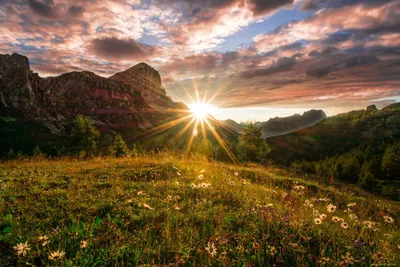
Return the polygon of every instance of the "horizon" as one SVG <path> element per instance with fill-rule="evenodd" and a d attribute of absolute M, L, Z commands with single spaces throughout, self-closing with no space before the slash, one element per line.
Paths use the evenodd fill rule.
<path fill-rule="evenodd" d="M 373 1 L 326 1 L 312 0 L 280 1 L 234 0 L 197 2 L 193 0 L 131 0 L 78 2 L 65 0 L 46 0 L 10 1 L 0 1 L 0 27 L 3 32 L 0 45 L 0 54 L 18 53 L 28 57 L 33 71 L 43 77 L 55 76 L 72 71 L 91 71 L 105 78 L 144 61 L 159 72 L 168 95 L 175 101 L 193 105 L 192 96 L 197 95 L 197 102 L 215 94 L 211 103 L 218 112 L 211 113 L 218 119 L 232 119 L 236 121 L 256 120 L 264 121 L 277 116 L 282 117 L 294 115 L 312 109 L 322 109 L 329 116 L 354 110 L 360 110 L 374 103 L 379 108 L 399 101 L 400 89 L 400 70 L 399 59 L 400 39 L 398 14 L 400 10 L 400 2 L 395 0 Z"/>

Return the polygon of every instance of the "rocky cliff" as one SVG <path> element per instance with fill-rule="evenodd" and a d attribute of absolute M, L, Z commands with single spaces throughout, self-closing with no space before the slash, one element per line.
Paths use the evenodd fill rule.
<path fill-rule="evenodd" d="M 107 79 L 87 71 L 66 73 L 56 77 L 41 78 L 30 70 L 28 58 L 17 54 L 10 55 L 0 55 L 0 116 L 7 116 L 18 117 L 33 120 L 50 129 L 53 133 L 61 135 L 65 133 L 65 125 L 78 114 L 83 114 L 91 116 L 101 130 L 106 131 L 121 130 L 129 128 L 147 129 L 177 114 L 168 111 L 174 109 L 188 109 L 184 104 L 173 102 L 166 94 L 165 89 L 161 83 L 161 78 L 157 71 L 143 62 L 123 72 L 118 73 Z"/>

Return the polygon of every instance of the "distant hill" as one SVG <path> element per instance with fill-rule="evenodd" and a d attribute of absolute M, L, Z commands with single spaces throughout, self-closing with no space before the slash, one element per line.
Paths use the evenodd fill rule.
<path fill-rule="evenodd" d="M 361 145 L 372 145 L 399 138 L 400 132 L 400 105 L 397 103 L 384 108 L 380 110 L 363 110 L 353 111 L 329 117 L 309 128 L 303 129 L 285 135 L 268 138 L 268 141 L 272 149 L 269 157 L 277 162 L 287 164 L 299 159 L 314 160 L 319 160 L 326 157 L 344 153 Z"/>
<path fill-rule="evenodd" d="M 262 128 L 263 137 L 266 138 L 274 136 L 283 135 L 294 131 L 300 129 L 308 127 L 313 125 L 317 123 L 326 118 L 326 114 L 321 110 L 309 110 L 311 111 L 304 112 L 303 115 L 298 114 L 288 117 L 284 117 L 282 118 L 278 117 L 272 118 L 265 122 L 257 122 L 255 126 Z M 231 128 L 237 132 L 240 133 L 242 129 L 246 126 L 246 123 L 238 123 L 232 120 L 225 120 L 224 123 Z"/>
<path fill-rule="evenodd" d="M 296 131 L 286 135 L 268 138 L 268 142 L 272 150 L 268 157 L 274 162 L 281 165 L 289 165 L 304 172 L 313 173 L 326 177 L 330 177 L 357 184 L 370 191 L 381 194 L 396 200 L 400 200 L 400 105 L 396 103 L 380 110 L 373 106 L 369 106 L 366 110 L 353 111 L 328 118 L 309 128 Z"/>

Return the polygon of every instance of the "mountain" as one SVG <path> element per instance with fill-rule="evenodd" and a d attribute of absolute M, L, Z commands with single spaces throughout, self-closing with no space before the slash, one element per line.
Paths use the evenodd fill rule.
<path fill-rule="evenodd" d="M 5 154 L 10 148 L 20 149 L 25 153 L 31 153 L 34 146 L 39 145 L 47 151 L 59 149 L 63 147 L 71 146 L 69 138 L 72 120 L 79 114 L 90 116 L 101 133 L 100 145 L 105 148 L 112 140 L 115 133 L 120 133 L 128 143 L 142 142 L 149 148 L 158 148 L 173 143 L 174 148 L 186 146 L 191 138 L 195 125 L 187 126 L 191 120 L 188 116 L 189 109 L 185 104 L 173 102 L 162 85 L 161 78 L 158 72 L 150 66 L 144 63 L 138 64 L 122 72 L 117 73 L 108 78 L 102 77 L 87 71 L 65 73 L 59 76 L 42 78 L 36 73 L 31 72 L 28 58 L 18 54 L 0 55 L 0 156 Z M 233 140 L 237 138 L 237 134 L 215 120 L 209 120 L 212 126 L 224 139 Z M 216 140 L 207 128 L 205 133 L 212 142 Z M 198 139 L 205 135 L 201 134 Z"/>
<path fill-rule="evenodd" d="M 312 161 L 324 159 L 326 157 L 342 154 L 360 146 L 377 146 L 383 142 L 390 142 L 400 138 L 400 105 L 397 103 L 379 110 L 370 107 L 365 110 L 358 110 L 329 117 L 313 126 L 308 128 L 299 130 L 282 136 L 270 137 L 268 141 L 272 149 L 269 157 L 279 164 L 288 164 L 298 160 L 308 160 Z"/>
<path fill-rule="evenodd" d="M 400 200 L 400 182 L 399 178 L 400 168 L 400 106 L 397 102 L 378 111 L 375 106 L 370 106 L 365 110 L 353 111 L 328 118 L 309 128 L 296 131 L 286 135 L 269 138 L 268 142 L 271 148 L 271 152 L 268 156 L 273 162 L 283 165 L 289 165 L 303 172 L 316 174 L 322 177 L 331 177 L 332 182 L 336 179 L 356 184 L 367 190 L 395 200 Z"/>
<path fill-rule="evenodd" d="M 17 54 L 10 55 L 0 55 L 0 116 L 13 115 L 33 120 L 48 128 L 52 133 L 60 135 L 65 134 L 65 126 L 68 120 L 79 114 L 84 114 L 92 117 L 103 131 L 109 131 L 131 127 L 146 129 L 151 127 L 170 116 L 169 109 L 185 109 L 184 105 L 176 103 L 166 96 L 165 90 L 161 84 L 161 79 L 157 71 L 143 63 L 137 65 L 124 72 L 118 73 L 108 79 L 87 71 L 66 73 L 56 77 L 41 78 L 30 70 L 28 58 Z"/>
<path fill-rule="evenodd" d="M 309 110 L 311 111 L 304 112 L 303 115 L 296 114 L 292 116 L 282 118 L 278 117 L 272 118 L 265 122 L 257 122 L 255 126 L 262 128 L 263 137 L 267 138 L 275 136 L 282 135 L 292 132 L 296 130 L 308 127 L 313 125 L 317 123 L 326 118 L 326 114 L 321 110 Z M 239 133 L 247 125 L 244 123 L 238 123 L 232 120 L 226 120 L 222 122 L 229 127 Z"/>

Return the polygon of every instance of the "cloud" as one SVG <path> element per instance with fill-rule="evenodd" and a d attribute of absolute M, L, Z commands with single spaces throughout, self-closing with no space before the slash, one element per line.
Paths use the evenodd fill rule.
<path fill-rule="evenodd" d="M 296 57 L 282 57 L 284 58 L 279 58 L 275 63 L 270 66 L 266 68 L 256 69 L 246 71 L 241 74 L 242 77 L 248 79 L 254 78 L 260 76 L 265 76 L 273 74 L 278 72 L 282 72 L 286 71 L 290 69 L 295 65 L 296 65 Z"/>
<path fill-rule="evenodd" d="M 48 18 L 56 18 L 57 16 L 57 9 L 54 5 L 53 1 L 51 0 L 38 1 L 36 0 L 28 0 L 28 4 L 32 11 L 41 16 Z"/>
<path fill-rule="evenodd" d="M 76 17 L 74 16 L 78 16 L 82 15 L 82 14 L 85 10 L 84 6 L 71 5 L 68 9 L 68 11 L 70 15 Z"/>
<path fill-rule="evenodd" d="M 93 39 L 90 43 L 88 50 L 93 53 L 100 57 L 110 60 L 133 60 L 131 59 L 140 60 L 145 59 L 152 55 L 156 50 L 154 47 L 142 44 L 132 39 L 119 39 L 114 37 L 100 38 Z"/>

